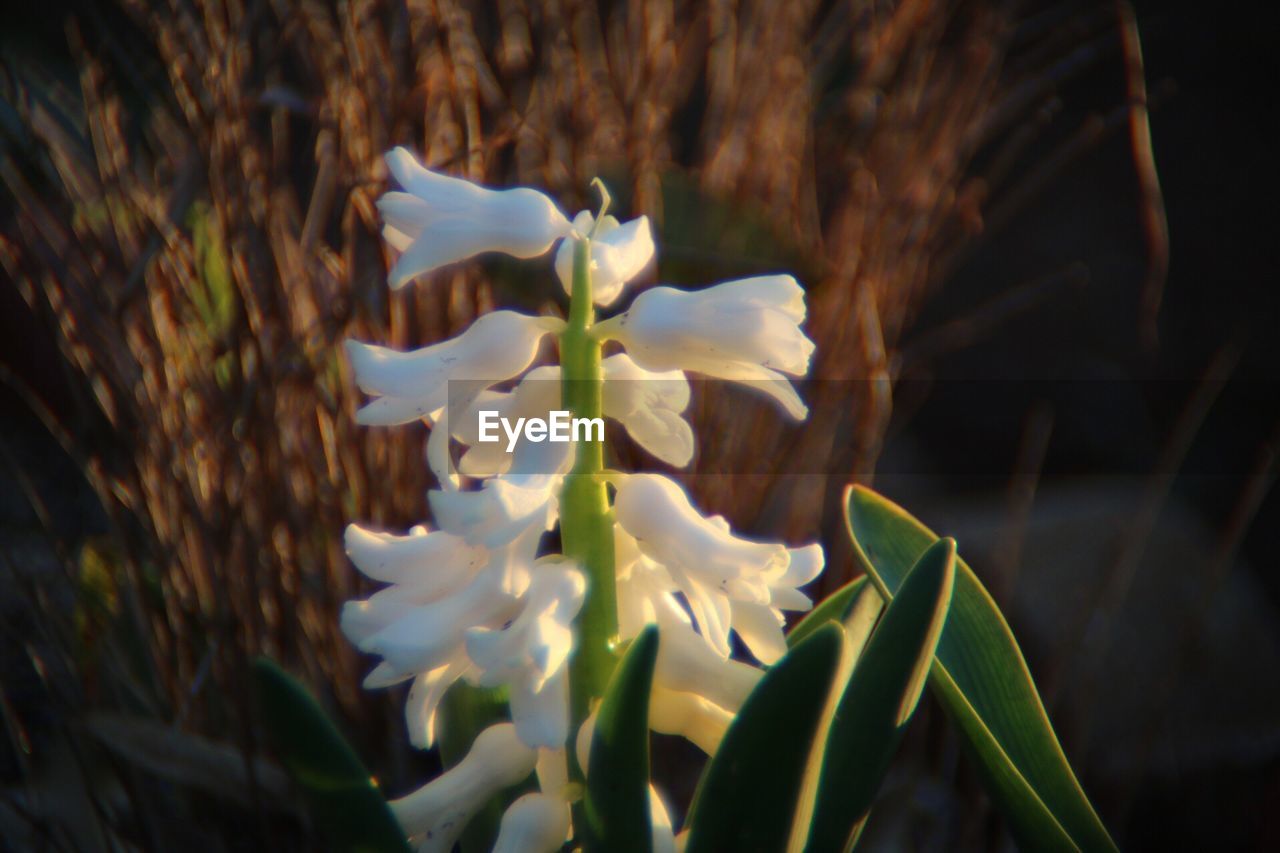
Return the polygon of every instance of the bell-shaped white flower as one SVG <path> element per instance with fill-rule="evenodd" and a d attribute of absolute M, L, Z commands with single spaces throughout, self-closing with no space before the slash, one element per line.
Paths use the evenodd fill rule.
<path fill-rule="evenodd" d="M 581 607 L 586 587 L 584 576 L 569 562 L 543 560 L 535 567 L 518 616 L 499 628 L 476 627 L 466 633 L 467 654 L 481 673 L 476 681 L 483 686 L 510 685 L 512 715 L 522 740 L 529 745 L 544 748 L 562 748 L 568 738 L 568 724 L 563 675 L 574 641 L 572 622 Z"/>
<path fill-rule="evenodd" d="M 615 552 L 615 577 L 619 630 L 620 638 L 630 639 L 639 635 L 647 625 L 657 624 L 664 635 L 670 628 L 683 627 L 692 632 L 690 619 L 675 595 L 677 588 L 666 569 L 643 554 L 634 538 L 623 529 L 615 526 L 614 534 Z"/>
<path fill-rule="evenodd" d="M 570 819 L 570 807 L 563 798 L 542 793 L 528 793 L 519 798 L 508 807 L 501 820 L 498 836 L 493 847 L 493 853 L 549 853 L 560 850 L 567 839 Z"/>
<path fill-rule="evenodd" d="M 346 553 L 361 573 L 373 580 L 391 584 L 401 584 L 414 589 L 429 589 L 436 594 L 444 594 L 454 589 L 483 563 L 487 555 L 484 549 L 470 545 L 462 538 L 441 530 L 430 532 L 423 526 L 415 526 L 404 536 L 371 530 L 352 524 L 347 527 L 344 538 Z"/>
<path fill-rule="evenodd" d="M 493 795 L 505 788 L 523 781 L 534 769 L 537 758 L 536 751 L 522 743 L 510 723 L 493 725 L 481 732 L 462 761 L 420 789 L 389 804 L 400 825 L 419 851 L 450 851 L 471 818 Z"/>
<path fill-rule="evenodd" d="M 353 561 L 372 578 L 392 583 L 366 600 L 346 603 L 339 624 L 349 640 L 359 649 L 383 659 L 364 681 L 368 688 L 384 687 L 412 678 L 413 682 L 406 708 L 406 719 L 413 744 L 426 749 L 434 740 L 436 710 L 446 690 L 459 679 L 483 680 L 485 673 L 466 654 L 467 631 L 475 628 L 500 628 L 520 614 L 523 597 L 531 581 L 538 544 L 545 529 L 544 522 L 536 518 L 518 534 L 499 544 L 486 545 L 443 530 L 428 532 L 418 527 L 403 537 L 371 532 L 352 526 L 346 539 Z"/>
<path fill-rule="evenodd" d="M 434 745 L 436 738 L 436 718 L 439 706 L 445 694 L 454 683 L 468 675 L 473 668 L 463 649 L 458 649 L 439 667 L 414 677 L 405 705 L 405 720 L 411 743 L 419 749 L 429 749 Z"/>
<path fill-rule="evenodd" d="M 340 623 L 345 634 L 361 651 L 381 656 L 390 671 L 406 675 L 431 671 L 446 663 L 459 646 L 467 629 L 481 625 L 500 624 L 513 616 L 518 607 L 518 595 L 508 591 L 505 577 L 499 571 L 488 570 L 480 572 L 456 594 L 419 604 L 398 588 L 394 590 L 398 597 L 348 602 L 343 608 Z"/>
<path fill-rule="evenodd" d="M 761 663 L 773 663 L 785 650 L 783 610 L 807 610 L 812 602 L 796 588 L 813 580 L 823 567 L 823 552 L 818 544 L 791 550 L 780 544 L 752 542 L 735 536 L 722 516 L 703 517 L 693 508 L 681 486 L 661 475 L 639 474 L 618 477 L 615 510 L 620 529 L 616 533 L 620 620 L 665 622 L 657 612 L 660 604 L 670 609 L 654 591 L 677 590 L 684 594 L 702 637 L 722 660 L 730 655 L 729 632 L 734 629 Z M 640 557 L 626 551 L 627 537 L 634 537 Z M 626 573 L 633 573 L 641 580 L 631 580 Z"/>
<path fill-rule="evenodd" d="M 386 165 L 405 192 L 387 192 L 377 203 L 385 223 L 383 237 L 402 254 L 389 273 L 389 285 L 397 290 L 417 277 L 444 266 L 487 252 L 501 252 L 521 259 L 545 254 L 555 241 L 567 235 L 572 225 L 548 196 L 527 187 L 499 191 L 426 169 L 405 148 L 399 147 L 386 154 Z"/>
<path fill-rule="evenodd" d="M 787 551 L 782 545 L 751 542 L 733 535 L 723 518 L 705 518 L 694 509 L 683 489 L 674 481 L 656 474 L 633 474 L 618 478 L 615 510 L 618 523 L 637 543 L 642 553 L 665 568 L 687 600 L 703 636 L 722 657 L 729 656 L 730 598 L 767 604 L 769 600 L 768 582 L 787 571 Z"/>
<path fill-rule="evenodd" d="M 731 713 L 736 713 L 763 675 L 763 670 L 737 660 L 720 658 L 689 626 L 670 622 L 661 628 L 661 638 L 655 669 L 654 682 L 674 691 L 698 694 Z"/>
<path fill-rule="evenodd" d="M 791 275 L 771 275 L 732 281 L 697 291 L 686 291 L 664 286 L 652 288 L 641 293 L 626 312 L 597 325 L 595 333 L 604 338 L 620 341 L 638 365 L 652 371 L 684 370 L 752 386 L 775 398 L 794 419 L 804 419 L 808 410 L 786 377 L 807 375 L 814 344 L 799 328 L 805 317 L 804 291 Z"/>
<path fill-rule="evenodd" d="M 597 227 L 594 215 L 588 211 L 581 211 L 573 221 L 573 232 L 578 235 L 589 235 L 594 227 L 596 232 L 591 238 L 592 297 L 596 305 L 609 306 L 621 295 L 626 284 L 639 275 L 651 262 L 655 250 L 650 223 L 645 215 L 621 224 L 614 216 L 605 215 Z M 561 243 L 555 258 L 555 270 L 567 295 L 572 293 L 575 238 L 570 238 Z"/>
<path fill-rule="evenodd" d="M 625 353 L 619 353 L 603 359 L 602 409 L 604 414 L 622 423 L 630 438 L 651 454 L 674 467 L 683 467 L 691 461 L 694 450 L 693 431 L 683 415 L 690 402 L 690 387 L 682 372 L 677 370 L 658 372 L 644 369 Z"/>
<path fill-rule="evenodd" d="M 683 737 L 710 755 L 714 754 L 735 715 L 698 693 L 672 690 L 655 681 L 650 690 L 649 727 L 652 731 Z M 594 736 L 597 715 L 594 711 L 582 724 L 576 737 L 575 748 L 580 767 L 588 768 L 591 742 Z"/>
<path fill-rule="evenodd" d="M 554 525 L 557 514 L 557 493 L 561 477 L 535 475 L 526 477 L 499 476 L 486 480 L 479 489 L 464 491 L 448 489 L 429 491 L 428 501 L 434 515 L 441 527 L 455 533 L 467 542 L 493 548 L 504 546 L 522 536 L 539 536 Z"/>
<path fill-rule="evenodd" d="M 567 473 L 573 463 L 573 442 L 532 441 L 517 426 L 522 418 L 549 420 L 552 412 L 562 410 L 561 372 L 559 366 L 542 366 L 529 371 L 511 392 L 486 390 L 479 393 L 466 411 L 452 423 L 452 436 L 468 448 L 458 462 L 458 471 L 469 477 L 480 478 L 518 472 L 560 475 Z M 602 415 L 620 422 L 631 438 L 651 454 L 673 466 L 682 467 L 691 461 L 695 445 L 692 429 L 682 414 L 689 405 L 690 391 L 687 379 L 678 370 L 658 373 L 642 369 L 624 352 L 603 359 Z M 490 428 L 489 437 L 498 436 L 498 441 L 480 441 L 480 424 L 482 411 Z M 505 431 L 492 429 L 494 424 L 504 422 L 518 432 L 513 445 Z"/>
<path fill-rule="evenodd" d="M 823 570 L 825 559 L 821 545 L 813 544 L 802 548 L 788 549 L 788 568 L 782 575 L 769 581 L 769 604 L 736 600 L 731 601 L 731 626 L 756 658 L 766 665 L 776 662 L 786 651 L 784 611 L 807 611 L 813 602 L 797 588 L 814 580 Z"/>
<path fill-rule="evenodd" d="M 534 361 L 544 336 L 562 329 L 565 323 L 557 318 L 529 316 L 510 311 L 495 311 L 480 317 L 463 333 L 451 339 L 417 350 L 405 352 L 349 340 L 345 345 L 359 388 L 378 398 L 358 410 L 357 422 L 371 425 L 392 425 L 406 423 L 437 413 L 449 403 L 449 381 L 469 380 L 476 394 L 487 385 L 496 384 L 519 375 Z"/>
<path fill-rule="evenodd" d="M 480 570 L 491 558 L 487 550 L 470 546 L 463 539 L 441 531 L 429 532 L 417 526 L 406 536 L 378 533 L 351 524 L 346 533 L 347 551 L 357 567 L 370 578 L 392 584 L 366 600 L 348 602 L 342 611 L 341 626 L 349 640 L 359 648 L 370 650 L 384 642 L 388 631 L 400 621 L 447 598 L 451 601 L 480 599 L 483 583 L 477 580 Z M 422 667 L 404 667 L 386 659 L 366 680 L 368 686 L 385 686 L 407 678 L 421 671 Z"/>
<path fill-rule="evenodd" d="M 651 688 L 649 719 L 649 727 L 656 732 L 680 736 L 697 746 L 708 755 L 714 755 L 733 718 L 733 714 L 699 694 L 672 690 L 656 684 Z"/>
<path fill-rule="evenodd" d="M 540 366 L 528 372 L 511 392 L 483 391 L 452 426 L 453 436 L 468 448 L 459 461 L 458 470 L 466 476 L 477 478 L 490 477 L 511 472 L 566 474 L 572 463 L 572 444 L 568 442 L 530 441 L 520 425 L 533 418 L 548 420 L 552 412 L 561 409 L 561 375 L 559 366 Z M 497 441 L 481 441 L 481 413 L 485 413 L 490 437 L 496 437 Z M 494 423 L 504 423 L 516 432 L 513 448 L 512 436 Z"/>

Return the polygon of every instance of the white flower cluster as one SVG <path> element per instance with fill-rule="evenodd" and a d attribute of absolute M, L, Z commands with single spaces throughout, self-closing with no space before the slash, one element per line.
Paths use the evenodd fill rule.
<path fill-rule="evenodd" d="M 558 524 L 561 487 L 573 461 L 573 445 L 521 442 L 513 449 L 478 442 L 475 413 L 484 408 L 513 418 L 560 407 L 560 367 L 535 365 L 545 337 L 565 329 L 564 320 L 495 310 L 450 340 L 408 353 L 352 341 L 347 348 L 358 386 L 373 398 L 356 415 L 363 424 L 392 425 L 422 420 L 432 427 L 426 456 L 441 486 L 428 494 L 435 525 L 396 536 L 352 525 L 346 532 L 346 549 L 359 571 L 388 587 L 343 609 L 342 630 L 359 649 L 382 658 L 364 683 L 373 689 L 412 680 L 406 712 L 412 742 L 423 749 L 434 743 L 436 711 L 446 690 L 458 681 L 508 688 L 512 722 L 485 730 L 462 763 L 392 807 L 422 850 L 449 850 L 469 818 L 491 795 L 537 770 L 541 791 L 516 800 L 503 819 L 498 850 L 556 850 L 565 840 L 569 820 L 565 750 L 569 737 L 567 665 L 574 646 L 574 620 L 584 601 L 587 581 L 577 565 L 561 555 L 540 555 L 542 538 Z M 612 474 L 619 632 L 624 640 L 657 622 L 661 637 L 652 693 L 650 724 L 656 731 L 681 734 L 710 754 L 762 670 L 730 658 L 732 631 L 761 663 L 770 664 L 784 652 L 783 611 L 808 609 L 811 601 L 799 590 L 823 569 L 823 550 L 752 542 L 734 535 L 723 518 L 699 515 L 678 483 L 657 474 Z M 773 397 L 795 419 L 808 413 L 787 378 L 806 375 L 814 345 L 799 328 L 805 317 L 804 292 L 790 275 L 772 275 L 729 282 L 695 292 L 656 286 L 637 295 L 627 310 L 591 327 L 590 335 L 619 343 L 624 351 L 603 359 L 603 415 L 619 422 L 636 444 L 676 467 L 692 461 L 693 433 L 683 414 L 691 397 L 686 371 L 749 385 Z M 567 292 L 572 292 L 574 242 L 589 238 L 594 302 L 608 307 L 653 260 L 654 246 L 647 217 L 623 223 L 583 211 L 570 221 L 547 196 L 528 188 L 497 191 L 430 171 L 399 147 L 385 159 L 404 192 L 388 192 L 379 202 L 386 240 L 401 253 L 389 276 L 395 289 L 430 271 L 489 251 L 532 259 L 561 241 L 554 267 Z M 655 849 L 671 848 L 670 821 L 654 795 Z M 461 402 L 450 398 L 450 382 L 471 390 Z M 589 743 L 590 724 L 576 734 L 579 751 Z M 466 447 L 454 469 L 451 439 Z M 494 388 L 519 379 L 511 391 Z"/>

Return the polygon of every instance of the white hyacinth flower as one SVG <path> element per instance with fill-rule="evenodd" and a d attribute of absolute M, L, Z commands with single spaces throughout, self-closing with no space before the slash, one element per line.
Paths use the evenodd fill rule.
<path fill-rule="evenodd" d="M 598 325 L 595 334 L 621 342 L 637 364 L 651 371 L 684 370 L 752 386 L 775 398 L 794 419 L 802 420 L 809 412 L 786 377 L 807 375 L 814 344 L 799 328 L 805 317 L 804 291 L 791 275 L 770 275 L 732 281 L 693 292 L 665 286 L 651 288 L 638 295 L 626 312 Z"/>
<path fill-rule="evenodd" d="M 347 354 L 354 370 L 357 385 L 365 392 L 378 398 L 359 409 L 356 422 L 368 425 L 396 425 L 431 416 L 449 404 L 449 381 L 469 380 L 476 394 L 485 387 L 518 376 L 532 363 L 545 336 L 563 328 L 564 322 L 556 318 L 529 316 L 510 311 L 495 311 L 480 317 L 464 332 L 454 338 L 417 350 L 405 352 L 354 341 L 346 341 Z"/>
<path fill-rule="evenodd" d="M 386 591 L 393 595 L 379 602 L 373 599 L 349 602 L 342 608 L 341 625 L 344 634 L 362 651 L 382 657 L 389 671 L 406 676 L 434 670 L 450 660 L 461 645 L 466 630 L 482 625 L 501 624 L 514 615 L 519 603 L 518 597 L 505 589 L 506 577 L 500 572 L 489 569 L 480 572 L 462 589 L 453 595 L 419 604 L 408 592 L 395 588 Z"/>
<path fill-rule="evenodd" d="M 684 594 L 703 638 L 722 659 L 730 654 L 729 631 L 734 629 L 759 661 L 772 664 L 785 650 L 782 610 L 804 611 L 812 605 L 809 599 L 796 588 L 813 580 L 823 567 L 822 549 L 817 545 L 791 550 L 780 544 L 751 542 L 733 534 L 724 518 L 700 516 L 679 484 L 659 474 L 635 474 L 618 477 L 615 510 L 620 529 L 616 536 L 620 584 L 620 618 L 635 621 L 637 603 L 621 593 L 628 572 L 657 577 L 656 584 Z M 664 624 L 656 609 L 663 601 L 648 593 L 649 611 L 640 611 L 639 618 Z M 640 555 L 629 553 L 624 536 L 634 538 Z"/>
<path fill-rule="evenodd" d="M 502 818 L 493 853 L 550 853 L 561 850 L 569 834 L 570 810 L 568 803 L 559 797 L 540 793 L 528 793 L 519 798 L 509 806 Z"/>
<path fill-rule="evenodd" d="M 481 443 L 480 412 L 495 412 L 499 427 L 551 419 L 565 404 L 564 381 L 599 382 L 599 394 L 575 394 L 574 416 L 613 418 L 645 451 L 678 468 L 694 459 L 688 372 L 745 384 L 772 396 L 797 420 L 808 414 L 789 378 L 807 375 L 814 346 L 801 329 L 806 313 L 804 291 L 791 275 L 769 275 L 729 282 L 695 292 L 659 286 L 638 295 L 628 310 L 599 324 L 573 284 L 576 247 L 589 243 L 591 302 L 611 306 L 654 259 L 653 233 L 646 216 L 623 223 L 611 216 L 603 183 L 601 209 L 568 219 L 548 196 L 529 188 L 495 190 L 426 169 L 401 147 L 385 158 L 400 187 L 378 200 L 388 243 L 401 253 L 389 276 L 393 289 L 446 265 L 491 251 L 527 259 L 556 250 L 554 269 L 572 303 L 568 321 L 501 310 L 485 314 L 455 338 L 408 352 L 355 342 L 346 344 L 357 385 L 372 398 L 356 414 L 362 425 L 399 425 L 422 419 L 431 428 L 425 457 L 440 486 L 427 495 L 436 526 L 397 535 L 350 526 L 346 550 L 362 573 L 387 586 L 343 608 L 340 627 L 357 648 L 380 659 L 364 681 L 370 689 L 412 681 L 405 710 L 412 743 L 426 749 L 436 740 L 436 709 L 456 682 L 505 689 L 512 721 L 482 731 L 464 760 L 423 788 L 390 804 L 411 841 L 422 851 L 451 850 L 470 818 L 496 793 L 535 772 L 540 792 L 522 796 L 505 811 L 499 829 L 496 851 L 555 851 L 573 836 L 570 806 L 582 780 L 569 774 L 571 659 L 576 652 L 574 709 L 599 698 L 613 633 L 630 640 L 655 622 L 661 631 L 649 702 L 650 729 L 685 737 L 712 755 L 764 670 L 731 658 L 731 632 L 766 665 L 785 653 L 784 612 L 812 606 L 800 589 L 822 571 L 822 549 L 751 541 L 733 534 L 724 518 L 699 514 L 680 485 L 662 475 L 617 473 L 604 469 L 601 454 L 517 426 Z M 649 789 L 653 850 L 673 853 L 683 846 L 653 785 Z M 617 625 L 599 625 L 604 599 L 587 595 L 602 582 L 616 588 Z M 574 717 L 579 764 L 586 770 L 595 717 Z M 575 544 L 610 534 L 615 542 L 613 577 L 596 551 Z M 541 554 L 543 539 L 558 524 L 574 558 Z M 557 334 L 564 366 L 536 364 L 548 334 Z M 626 351 L 603 357 L 602 343 L 611 339 Z M 455 470 L 452 441 L 465 446 Z"/>
<path fill-rule="evenodd" d="M 734 715 L 699 693 L 672 690 L 655 681 L 651 686 L 648 722 L 650 730 L 663 734 L 678 736 L 688 740 L 709 756 L 714 755 Z M 598 715 L 594 711 L 580 727 L 575 742 L 575 749 L 579 764 L 586 771 L 589 767 L 590 748 Z"/>
<path fill-rule="evenodd" d="M 632 440 L 657 458 L 675 467 L 684 467 L 691 461 L 694 450 L 693 430 L 683 415 L 690 402 L 690 387 L 681 370 L 651 371 L 639 366 L 627 353 L 618 353 L 602 360 L 604 382 L 602 393 L 603 414 L 620 422 Z"/>
<path fill-rule="evenodd" d="M 505 788 L 523 781 L 535 768 L 537 752 L 520 741 L 513 725 L 505 723 L 491 726 L 480 733 L 462 761 L 420 789 L 389 804 L 400 825 L 420 853 L 451 850 L 472 816 L 495 794 Z"/>
<path fill-rule="evenodd" d="M 535 568 L 523 598 L 520 614 L 499 628 L 476 627 L 466 631 L 466 648 L 469 657 L 481 673 L 476 680 L 481 686 L 509 685 L 512 716 L 522 740 L 532 746 L 550 749 L 563 747 L 568 737 L 567 698 L 563 676 L 574 643 L 572 621 L 581 607 L 586 588 L 584 576 L 571 563 L 542 561 Z"/>
<path fill-rule="evenodd" d="M 731 658 L 722 659 L 687 625 L 669 624 L 661 627 L 661 637 L 654 675 L 655 683 L 674 691 L 698 694 L 731 713 L 736 713 L 763 675 L 763 670 Z"/>
<path fill-rule="evenodd" d="M 500 432 L 498 441 L 480 442 L 480 412 L 490 412 L 514 425 L 522 418 L 549 418 L 551 412 L 562 409 L 561 373 L 559 366 L 542 366 L 529 371 L 511 392 L 482 391 L 452 426 L 453 437 L 468 448 L 458 462 L 458 470 L 466 476 L 480 478 L 516 472 L 566 474 L 573 462 L 572 443 L 532 442 L 522 432 L 510 451 L 508 437 Z M 654 456 L 678 468 L 690 463 L 694 450 L 693 432 L 683 415 L 690 402 L 689 382 L 680 371 L 652 372 L 639 367 L 626 353 L 619 353 L 603 359 L 602 415 L 620 422 L 632 440 Z"/>
<path fill-rule="evenodd" d="M 702 635 L 723 658 L 729 656 L 730 597 L 768 604 L 767 580 L 785 573 L 787 553 L 784 546 L 751 542 L 733 535 L 722 519 L 702 517 L 690 503 L 683 489 L 672 480 L 656 474 L 632 474 L 619 478 L 615 503 L 616 517 L 621 528 L 636 540 L 642 554 L 666 569 L 678 590 L 685 595 Z"/>
<path fill-rule="evenodd" d="M 510 424 L 517 424 L 521 419 L 538 418 L 547 419 L 550 412 L 560 408 L 561 390 L 560 368 L 556 366 L 542 366 L 529 371 L 512 391 L 482 391 L 452 426 L 452 436 L 467 448 L 459 460 L 458 470 L 467 477 L 482 478 L 505 474 L 513 469 L 531 472 L 541 469 L 544 473 L 565 474 L 573 462 L 570 443 L 530 442 L 521 431 L 513 450 L 508 450 L 509 438 L 501 429 L 494 429 L 498 441 L 480 442 L 480 412 L 493 412 Z"/>
<path fill-rule="evenodd" d="M 347 537 L 348 554 L 370 578 L 392 584 L 366 600 L 346 602 L 339 622 L 346 637 L 361 651 L 383 658 L 366 679 L 367 688 L 385 687 L 413 678 L 406 710 L 406 721 L 414 744 L 425 749 L 434 742 L 436 710 L 447 688 L 461 678 L 477 681 L 486 679 L 484 668 L 467 656 L 467 633 L 474 629 L 497 629 L 520 615 L 525 593 L 540 566 L 535 564 L 536 551 L 546 523 L 535 516 L 518 534 L 491 546 L 442 530 L 429 532 L 420 527 L 402 537 L 349 527 Z M 544 700 L 531 708 L 524 728 L 556 729 L 565 724 L 563 711 Z"/>
<path fill-rule="evenodd" d="M 594 234 L 591 238 L 592 301 L 601 307 L 613 304 L 621 294 L 626 284 L 639 275 L 652 261 L 655 250 L 650 223 L 646 215 L 622 224 L 613 216 L 605 215 L 597 227 L 594 215 L 588 211 L 582 211 L 573 220 L 573 231 L 580 235 Z M 555 271 L 567 295 L 572 293 L 574 253 L 574 239 L 567 239 L 560 246 L 555 257 Z"/>
<path fill-rule="evenodd" d="M 656 684 L 651 689 L 649 717 L 649 726 L 655 732 L 679 736 L 691 742 L 709 756 L 714 755 L 733 718 L 734 714 L 697 693 L 674 691 Z"/>
<path fill-rule="evenodd" d="M 504 546 L 522 536 L 539 536 L 554 525 L 557 515 L 556 495 L 561 478 L 548 475 L 500 476 L 487 479 L 479 489 L 467 491 L 449 489 L 429 491 L 428 500 L 433 514 L 441 526 L 471 543 L 493 548 Z"/>
<path fill-rule="evenodd" d="M 808 611 L 812 606 L 812 600 L 797 589 L 815 580 L 824 568 L 825 558 L 821 545 L 813 544 L 802 548 L 788 549 L 788 565 L 784 574 L 769 581 L 769 604 L 737 600 L 731 601 L 731 626 L 757 659 L 766 664 L 775 663 L 787 649 L 783 630 L 786 620 L 782 611 Z"/>
<path fill-rule="evenodd" d="M 376 202 L 385 222 L 384 239 L 402 254 L 389 273 L 389 285 L 397 290 L 423 274 L 486 252 L 500 252 L 519 258 L 532 258 L 546 253 L 557 240 L 567 236 L 571 229 L 570 221 L 545 194 L 529 188 L 494 190 L 424 168 L 406 148 L 398 147 L 386 155 L 387 166 L 405 192 L 388 192 Z"/>

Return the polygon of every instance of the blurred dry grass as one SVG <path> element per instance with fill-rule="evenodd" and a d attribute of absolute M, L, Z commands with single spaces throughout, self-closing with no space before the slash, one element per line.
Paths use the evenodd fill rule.
<path fill-rule="evenodd" d="M 95 551 L 119 574 L 110 593 L 138 632 L 159 691 L 154 713 L 196 731 L 232 737 L 252 751 L 253 728 L 243 684 L 248 657 L 263 651 L 302 672 L 368 732 L 393 711 L 358 692 L 361 665 L 337 632 L 336 607 L 357 590 L 338 535 L 349 518 L 402 527 L 422 518 L 426 487 L 419 429 L 358 431 L 351 418 L 359 401 L 336 344 L 350 336 L 415 347 L 455 332 L 495 303 L 546 304 L 554 291 L 511 288 L 499 266 L 444 273 L 402 295 L 388 295 L 374 200 L 386 185 L 380 153 L 396 143 L 417 148 L 428 164 L 489 183 L 544 186 L 572 209 L 595 174 L 609 175 L 631 212 L 654 216 L 671 256 L 662 273 L 691 281 L 789 264 L 801 270 L 810 292 L 810 332 L 818 344 L 817 377 L 871 381 L 815 386 L 813 422 L 831 426 L 786 440 L 761 409 L 749 419 L 699 400 L 697 427 L 711 465 L 747 452 L 782 462 L 799 454 L 835 471 L 871 472 L 890 412 L 895 347 L 918 307 L 982 230 L 992 202 L 1025 177 L 1010 168 L 1040 127 L 1058 81 L 1087 64 L 1111 37 L 1109 16 L 1057 8 L 1024 21 L 1001 2 L 614 3 L 303 2 L 154 4 L 125 0 L 119 10 L 72 17 L 66 31 L 80 79 L 70 87 L 21 54 L 7 55 L 0 95 L 21 119 L 0 147 L 0 184 L 16 208 L 0 235 L 0 262 L 33 311 L 55 330 L 78 396 L 78 414 L 55 413 L 32 391 L 28 400 L 83 468 L 111 520 L 112 540 Z M 798 536 L 834 531 L 834 498 L 849 477 L 698 478 L 701 502 L 750 528 Z M 763 224 L 750 231 L 723 226 L 738 211 Z M 847 568 L 835 550 L 833 581 Z M 755 268 L 732 267 L 744 250 Z"/>

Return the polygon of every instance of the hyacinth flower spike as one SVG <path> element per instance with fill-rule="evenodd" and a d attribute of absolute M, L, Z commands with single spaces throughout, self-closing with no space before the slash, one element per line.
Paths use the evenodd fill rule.
<path fill-rule="evenodd" d="M 440 268 L 491 251 L 529 260 L 556 250 L 551 266 L 570 299 L 565 319 L 501 310 L 485 314 L 453 339 L 405 353 L 357 341 L 346 346 L 357 385 L 372 398 L 355 415 L 361 424 L 388 428 L 419 421 L 430 427 L 426 457 L 440 484 L 427 495 L 433 520 L 402 535 L 351 526 L 345 544 L 355 567 L 384 588 L 343 608 L 342 628 L 355 647 L 380 659 L 364 682 L 370 689 L 411 682 L 405 715 L 415 747 L 435 743 L 437 710 L 446 691 L 461 683 L 504 690 L 512 721 L 483 730 L 462 762 L 392 806 L 406 834 L 422 850 L 449 850 L 473 814 L 497 792 L 536 771 L 539 789 L 512 801 L 497 828 L 496 850 L 556 850 L 579 835 L 580 801 L 596 708 L 616 664 L 619 645 L 656 623 L 661 637 L 650 694 L 651 729 L 682 736 L 712 755 L 763 671 L 731 657 L 735 634 L 762 664 L 781 656 L 783 613 L 811 606 L 800 589 L 824 566 L 821 548 L 755 542 L 733 533 L 723 519 L 698 513 L 682 487 L 663 475 L 606 471 L 603 435 L 557 447 L 529 430 L 496 447 L 484 433 L 482 415 L 529 422 L 560 408 L 587 422 L 612 418 L 636 444 L 667 464 L 684 468 L 697 454 L 692 430 L 684 415 L 691 399 L 687 372 L 750 385 L 773 397 L 795 419 L 808 412 L 789 380 L 807 374 L 814 344 L 802 333 L 804 292 L 790 275 L 759 276 L 695 291 L 651 287 L 610 319 L 596 323 L 595 306 L 614 306 L 655 258 L 650 221 L 614 219 L 601 183 L 602 207 L 567 217 L 547 195 L 529 188 L 490 189 L 427 169 L 400 147 L 387 155 L 387 166 L 400 187 L 379 200 L 387 243 L 398 254 L 388 279 L 394 289 Z M 676 835 L 659 793 L 649 786 L 651 841 L 654 850 L 676 850 Z M 558 363 L 544 363 L 548 337 L 558 343 Z M 547 553 L 555 531 L 563 553 Z M 603 354 L 606 341 L 622 351 Z"/>

